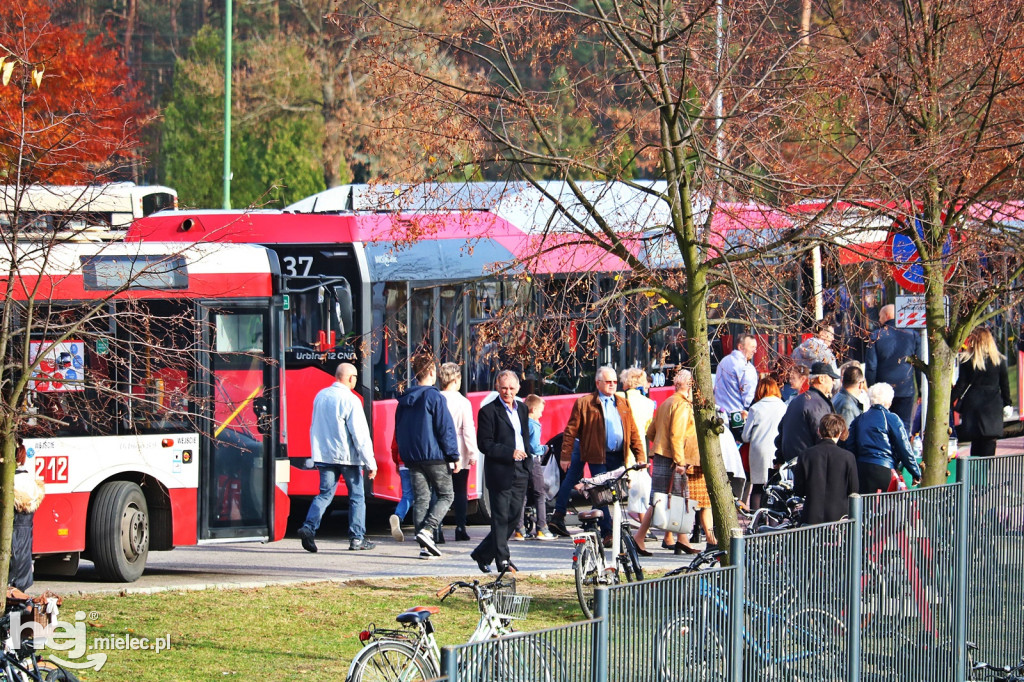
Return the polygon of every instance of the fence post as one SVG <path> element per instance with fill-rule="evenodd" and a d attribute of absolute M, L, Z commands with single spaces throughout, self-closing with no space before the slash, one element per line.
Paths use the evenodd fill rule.
<path fill-rule="evenodd" d="M 850 496 L 850 515 L 853 522 L 850 532 L 850 570 L 848 590 L 849 596 L 849 616 L 847 625 L 849 661 L 849 682 L 860 682 L 861 646 L 861 607 L 863 540 L 863 499 L 859 494 L 855 493 Z"/>
<path fill-rule="evenodd" d="M 745 586 L 745 539 L 740 529 L 734 529 L 730 541 L 730 558 L 733 569 L 733 578 L 729 601 L 729 638 L 731 643 L 730 654 L 730 669 L 728 679 L 732 682 L 743 682 L 743 641 Z"/>
<path fill-rule="evenodd" d="M 968 455 L 958 457 L 957 476 L 959 485 L 956 524 L 956 533 L 957 537 L 954 592 L 955 604 L 955 614 L 954 631 L 955 679 L 959 680 L 966 679 L 967 671 L 967 610 L 968 554 L 970 511 L 970 461 Z"/>
<path fill-rule="evenodd" d="M 603 586 L 595 588 L 595 597 L 594 620 L 592 648 L 593 671 L 592 682 L 608 682 L 609 608 L 609 599 L 608 588 Z"/>
<path fill-rule="evenodd" d="M 458 663 L 457 650 L 450 646 L 444 646 L 441 652 L 441 671 L 443 675 L 448 682 L 459 682 L 458 669 Z"/>

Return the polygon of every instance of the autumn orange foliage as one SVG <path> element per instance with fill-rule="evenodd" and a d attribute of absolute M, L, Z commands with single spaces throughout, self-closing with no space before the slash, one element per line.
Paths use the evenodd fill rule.
<path fill-rule="evenodd" d="M 110 35 L 104 33 L 89 40 L 83 26 L 59 21 L 62 2 L 53 0 L 21 0 L 0 4 L 0 138 L 0 182 L 77 184 L 111 179 L 131 158 L 137 146 L 137 134 L 148 113 Z"/>

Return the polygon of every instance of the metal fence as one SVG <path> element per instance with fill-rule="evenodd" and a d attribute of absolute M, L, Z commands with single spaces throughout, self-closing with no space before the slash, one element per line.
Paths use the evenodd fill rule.
<path fill-rule="evenodd" d="M 1016 663 L 1024 653 L 1024 530 L 1024 456 L 1000 456 L 969 459 L 969 505 L 966 561 L 967 567 L 967 640 L 978 643 L 983 660 L 1001 665 Z"/>
<path fill-rule="evenodd" d="M 605 623 L 597 619 L 526 633 L 519 633 L 475 643 L 444 647 L 442 665 L 443 673 L 450 682 L 470 681 L 475 682 L 497 681 L 518 682 L 591 682 L 598 679 L 607 680 L 607 676 L 595 677 L 602 674 L 596 662 L 605 660 L 605 637 L 596 635 L 596 631 Z"/>
<path fill-rule="evenodd" d="M 957 484 L 852 498 L 850 520 L 730 540 L 734 567 L 597 589 L 594 620 L 445 650 L 444 670 L 449 680 L 543 680 L 571 682 L 644 681 L 672 682 L 837 681 L 959 682 L 967 678 L 966 640 L 977 642 L 985 661 L 1002 664 L 1015 663 L 1024 652 L 1021 637 L 1024 625 L 1024 455 L 959 460 Z"/>
<path fill-rule="evenodd" d="M 624 682 L 681 682 L 685 680 L 724 680 L 732 653 L 732 640 L 729 636 L 731 595 L 736 569 L 723 568 L 639 583 L 619 585 L 607 589 L 607 610 L 599 603 L 599 613 L 606 613 L 608 640 L 608 679 Z"/>

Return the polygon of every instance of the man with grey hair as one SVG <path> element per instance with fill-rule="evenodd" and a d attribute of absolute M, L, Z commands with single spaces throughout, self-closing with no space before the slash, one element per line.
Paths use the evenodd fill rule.
<path fill-rule="evenodd" d="M 574 405 L 564 433 L 560 460 L 562 467 L 569 468 L 557 495 L 555 509 L 548 528 L 557 535 L 569 536 L 564 520 L 570 492 L 582 476 L 583 465 L 588 464 L 592 477 L 624 465 L 624 452 L 630 451 L 637 462 L 647 461 L 628 400 L 616 396 L 617 379 L 615 370 L 607 365 L 598 369 L 595 375 L 596 389 L 594 393 L 578 398 Z M 608 513 L 606 509 L 600 523 L 603 534 L 610 544 L 611 527 Z"/>
<path fill-rule="evenodd" d="M 533 462 L 526 450 L 530 441 L 528 411 L 524 403 L 515 399 L 521 385 L 516 374 L 510 370 L 503 370 L 497 374 L 496 385 L 499 397 L 481 407 L 478 413 L 477 445 L 485 458 L 484 476 L 490 502 L 491 531 L 470 554 L 482 572 L 490 572 L 490 564 L 494 561 L 499 571 L 516 569 L 511 560 L 508 542 L 521 514 Z"/>
<path fill-rule="evenodd" d="M 365 503 L 363 485 L 363 470 L 370 481 L 375 477 L 377 468 L 369 431 L 362 404 L 354 392 L 358 375 L 355 365 L 342 362 L 336 369 L 334 383 L 320 391 L 314 399 L 310 433 L 311 455 L 320 476 L 320 493 L 314 498 L 305 520 L 298 533 L 303 549 L 316 553 L 315 535 L 323 515 L 333 500 L 339 478 L 344 478 L 348 490 L 350 550 L 371 550 L 376 544 L 365 539 Z"/>

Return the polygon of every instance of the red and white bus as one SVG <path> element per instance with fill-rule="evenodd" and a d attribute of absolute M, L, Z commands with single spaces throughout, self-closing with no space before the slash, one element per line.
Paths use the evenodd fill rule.
<path fill-rule="evenodd" d="M 28 463 L 45 483 L 46 496 L 35 514 L 33 548 L 39 572 L 73 575 L 81 556 L 92 561 L 103 580 L 132 581 L 142 574 L 149 551 L 177 546 L 230 541 L 268 541 L 282 539 L 289 508 L 286 459 L 277 460 L 285 443 L 280 427 L 281 304 L 278 261 L 272 252 L 258 246 L 223 244 L 60 244 L 47 247 L 24 243 L 4 259 L 0 280 L 13 287 L 9 307 L 29 336 L 28 343 L 12 343 L 10 362 L 32 373 L 22 406 L 20 433 L 27 447 Z"/>
<path fill-rule="evenodd" d="M 360 369 L 358 386 L 371 426 L 379 473 L 371 485 L 374 497 L 393 501 L 401 498 L 401 483 L 390 456 L 396 396 L 409 375 L 409 357 L 420 349 L 431 349 L 442 362 L 457 361 L 463 368 L 463 387 L 475 409 L 493 388 L 495 373 L 505 365 L 523 372 L 522 396 L 533 391 L 547 398 L 542 435 L 546 440 L 564 428 L 576 395 L 593 389 L 593 374 L 599 363 L 649 367 L 653 344 L 640 330 L 614 330 L 597 321 L 584 302 L 571 312 L 572 338 L 559 349 L 564 358 L 542 372 L 523 361 L 532 353 L 532 338 L 496 339 L 483 331 L 503 309 L 544 311 L 543 297 L 570 287 L 582 288 L 581 301 L 599 301 L 604 284 L 628 267 L 598 247 L 575 244 L 538 254 L 541 233 L 561 229 L 551 223 L 551 206 L 533 189 L 482 183 L 461 185 L 458 197 L 424 193 L 422 203 L 396 210 L 381 203 L 396 196 L 391 188 L 349 186 L 327 191 L 288 211 L 179 211 L 158 213 L 135 222 L 128 232 L 127 240 L 239 242 L 260 244 L 273 249 L 280 259 L 286 305 L 284 322 L 288 444 L 291 470 L 289 496 L 308 498 L 318 493 L 319 477 L 308 465 L 311 406 L 315 393 L 328 384 L 337 362 L 352 362 Z M 613 204 L 635 230 L 637 211 L 654 220 L 665 220 L 668 209 L 649 195 L 620 185 L 589 183 L 600 200 Z M 530 277 L 496 270 L 529 256 Z M 479 469 L 471 474 L 469 496 L 474 501 L 484 493 Z M 662 331 L 652 334 L 663 342 L 670 334 Z"/>

